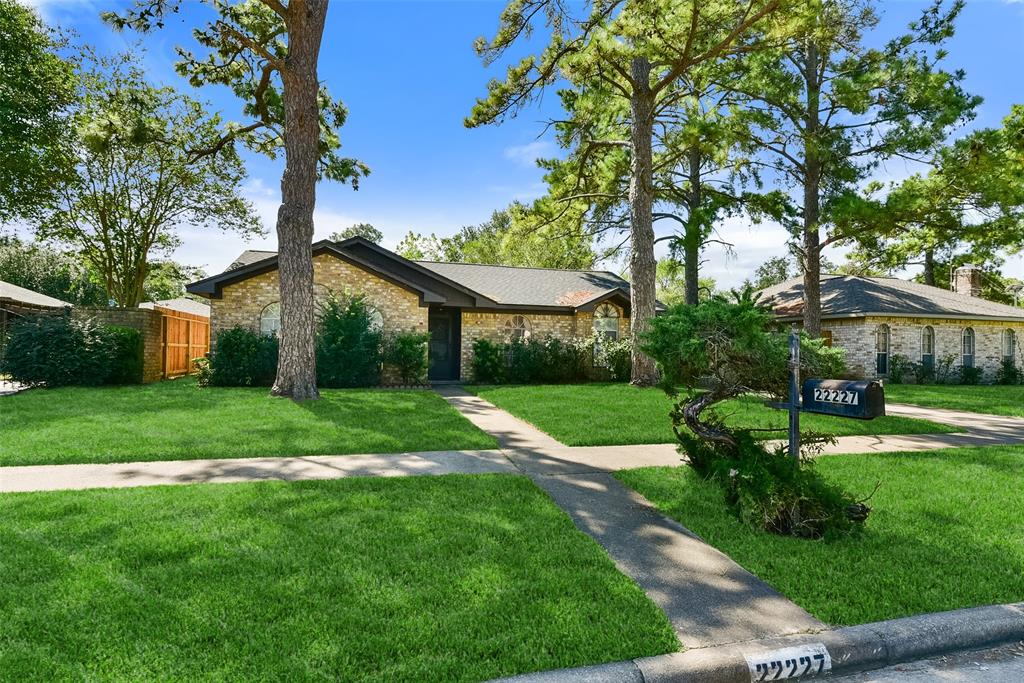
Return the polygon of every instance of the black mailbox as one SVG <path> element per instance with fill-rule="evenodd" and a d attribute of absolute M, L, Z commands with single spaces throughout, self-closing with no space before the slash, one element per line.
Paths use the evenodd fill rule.
<path fill-rule="evenodd" d="M 885 406 L 884 389 L 879 381 L 854 381 L 809 379 L 804 382 L 802 389 L 802 411 L 840 416 L 867 420 L 885 415 Z"/>

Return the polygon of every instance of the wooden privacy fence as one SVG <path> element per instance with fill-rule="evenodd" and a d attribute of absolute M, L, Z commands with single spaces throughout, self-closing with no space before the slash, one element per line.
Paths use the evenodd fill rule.
<path fill-rule="evenodd" d="M 187 313 L 155 305 L 154 310 L 161 314 L 161 325 L 162 377 L 167 378 L 176 377 L 194 372 L 195 368 L 194 359 L 206 356 L 210 346 L 210 317 Z"/>

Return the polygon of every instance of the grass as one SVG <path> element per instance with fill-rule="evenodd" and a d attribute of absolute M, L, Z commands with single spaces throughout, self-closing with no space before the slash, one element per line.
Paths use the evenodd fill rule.
<path fill-rule="evenodd" d="M 1024 417 L 1024 386 L 993 386 L 987 385 L 969 386 L 921 385 L 901 385 L 885 384 L 886 399 L 893 402 L 907 403 L 925 406 L 1016 417 Z"/>
<path fill-rule="evenodd" d="M 620 660 L 678 650 L 678 645 L 667 619 L 632 581 L 617 571 L 607 555 L 525 478 L 506 475 L 454 475 L 443 477 L 258 483 L 0 495 L 0 669 L 8 680 L 258 680 L 431 681 L 480 680 L 538 670 Z"/>
<path fill-rule="evenodd" d="M 89 463 L 268 456 L 288 456 L 495 448 L 495 439 L 476 428 L 436 394 L 427 391 L 357 390 L 324 390 L 320 401 L 300 403 L 270 397 L 266 388 L 199 388 L 191 378 L 147 385 L 120 387 L 35 389 L 0 398 L 0 465 Z"/>
<path fill-rule="evenodd" d="M 643 389 L 624 384 L 584 384 L 574 385 L 471 387 L 478 395 L 521 418 L 568 446 L 589 446 L 670 443 L 675 441 L 669 416 L 672 401 L 659 389 Z M 839 435 L 940 433 L 957 431 L 953 427 L 925 421 L 893 416 L 866 421 L 806 414 L 801 417 L 802 428 Z M 785 428 L 788 419 L 785 412 L 765 407 L 761 398 L 749 397 L 723 404 L 722 413 L 732 416 L 733 423 L 748 427 L 767 428 Z"/>
<path fill-rule="evenodd" d="M 823 621 L 844 626 L 921 613 L 1024 600 L 1024 447 L 991 447 L 916 453 L 831 456 L 816 461 L 822 473 L 857 494 L 868 496 L 879 481 L 881 486 L 869 502 L 873 510 L 862 535 L 827 541 L 810 541 L 779 537 L 755 531 L 738 521 L 726 507 L 720 487 L 702 480 L 690 468 L 646 468 L 621 472 L 615 475 L 670 515 Z"/>

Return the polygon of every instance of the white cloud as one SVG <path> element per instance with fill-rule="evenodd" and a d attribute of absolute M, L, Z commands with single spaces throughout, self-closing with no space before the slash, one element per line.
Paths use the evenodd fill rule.
<path fill-rule="evenodd" d="M 537 159 L 549 156 L 554 152 L 556 148 L 554 144 L 548 141 L 542 140 L 537 140 L 526 144 L 506 147 L 503 152 L 503 156 L 507 159 L 512 160 L 523 166 L 534 167 Z"/>

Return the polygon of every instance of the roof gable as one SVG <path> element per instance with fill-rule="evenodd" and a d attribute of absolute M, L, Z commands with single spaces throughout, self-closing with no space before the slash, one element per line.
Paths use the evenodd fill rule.
<path fill-rule="evenodd" d="M 564 311 L 589 310 L 602 301 L 612 299 L 629 308 L 629 283 L 609 271 L 564 270 L 477 264 L 411 261 L 361 237 L 353 237 L 340 242 L 325 240 L 313 244 L 314 253 L 327 253 L 349 260 L 374 273 L 425 294 L 424 302 L 487 309 L 531 309 L 546 308 Z M 273 252 L 246 250 L 224 272 L 190 284 L 186 291 L 218 299 L 224 286 L 276 269 L 278 255 Z"/>
<path fill-rule="evenodd" d="M 1024 321 L 1024 309 L 1002 304 L 931 286 L 894 278 L 871 278 L 854 276 L 828 275 L 821 279 L 822 318 L 855 317 L 869 315 L 888 315 L 892 316 L 983 319 Z M 784 318 L 797 318 L 803 314 L 803 278 L 794 278 L 761 291 L 761 299 L 772 306 L 777 315 Z"/>
<path fill-rule="evenodd" d="M 0 304 L 7 303 L 36 308 L 58 308 L 71 307 L 73 304 L 0 280 Z"/>

